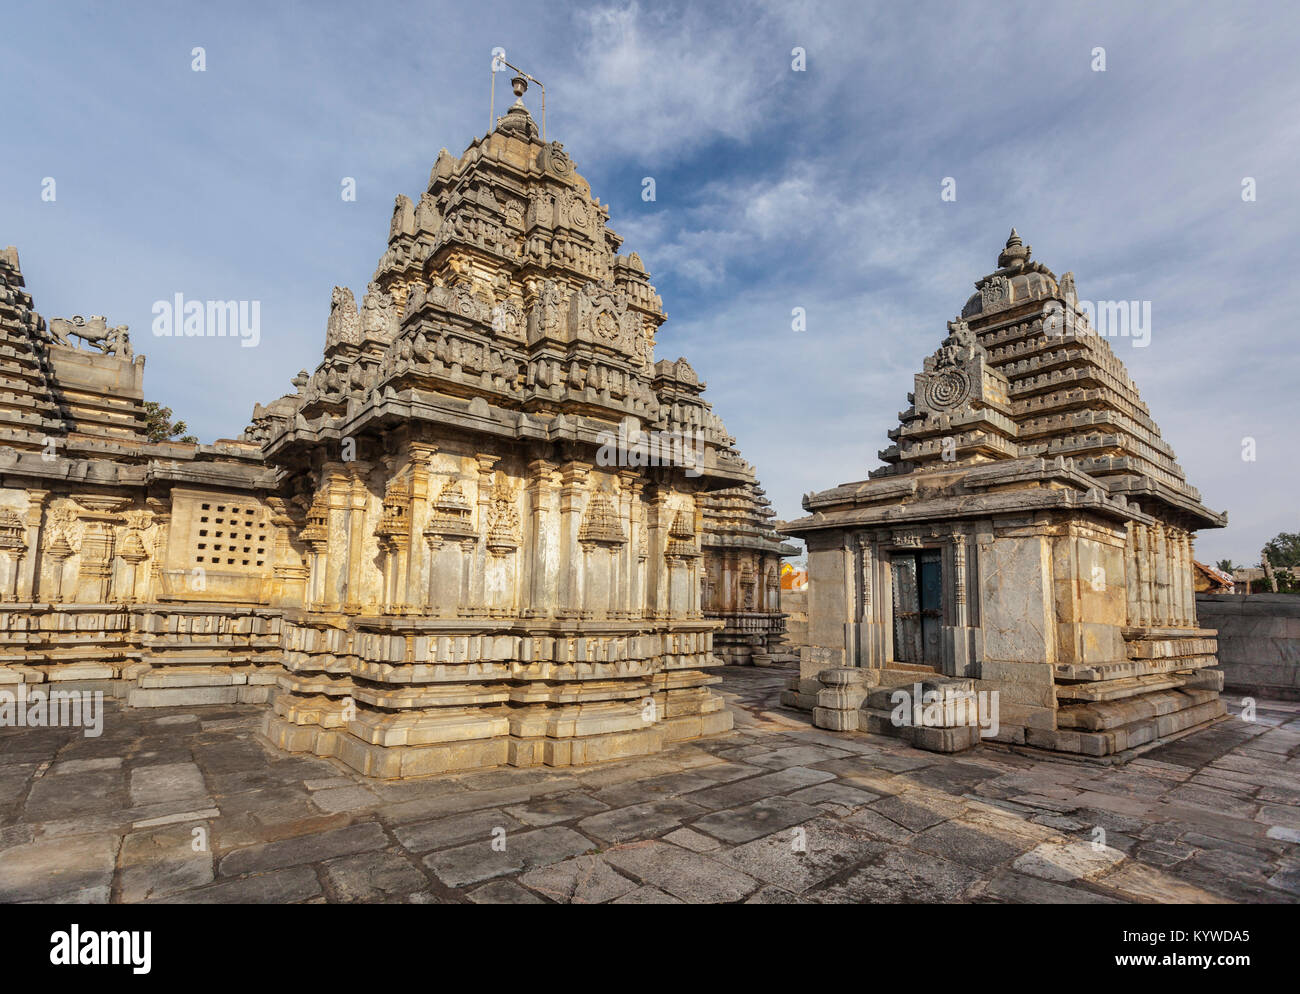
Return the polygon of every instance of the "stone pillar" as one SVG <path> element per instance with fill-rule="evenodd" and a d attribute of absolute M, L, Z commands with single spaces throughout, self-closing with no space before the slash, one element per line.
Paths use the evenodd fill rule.
<path fill-rule="evenodd" d="M 344 588 L 348 581 L 347 540 L 350 515 L 350 496 L 348 490 L 348 478 L 342 464 L 327 464 L 322 471 L 321 492 L 318 496 L 325 520 L 325 537 L 312 543 L 318 552 L 315 568 L 318 588 L 312 607 L 317 610 L 337 611 L 341 604 Z"/>
<path fill-rule="evenodd" d="M 1125 555 L 1126 607 L 1127 605 L 1126 621 L 1129 626 L 1133 626 L 1138 623 L 1137 618 L 1139 590 L 1136 544 L 1136 523 L 1131 521 L 1126 525 Z"/>
<path fill-rule="evenodd" d="M 442 535 L 433 534 L 431 530 L 424 538 L 424 544 L 429 566 L 428 572 L 425 577 L 424 598 L 424 614 L 432 617 L 437 617 L 439 609 L 437 587 L 438 550 L 442 547 Z"/>
<path fill-rule="evenodd" d="M 861 666 L 865 663 L 861 649 L 858 626 L 850 621 L 855 617 L 859 600 L 858 586 L 861 578 L 855 575 L 853 541 L 846 532 L 841 540 L 840 553 L 840 568 L 835 575 L 841 588 L 842 603 L 845 609 L 843 615 L 844 620 L 845 659 L 846 665 Z"/>
<path fill-rule="evenodd" d="M 1158 520 L 1152 531 L 1152 547 L 1154 564 L 1154 596 L 1152 606 L 1152 624 L 1160 626 L 1169 624 L 1169 551 L 1165 539 L 1165 523 Z"/>
<path fill-rule="evenodd" d="M 565 463 L 561 471 L 560 516 L 560 569 L 557 614 L 561 617 L 578 617 L 581 609 L 583 571 L 578 565 L 584 560 L 580 555 L 578 540 L 584 503 L 583 498 L 589 467 L 575 460 Z"/>
<path fill-rule="evenodd" d="M 624 519 L 627 524 L 627 541 L 623 547 L 623 554 L 626 592 L 625 599 L 626 618 L 633 619 L 641 616 L 643 606 L 640 602 L 639 581 L 639 564 L 638 553 L 643 525 L 641 521 L 641 496 L 644 485 L 636 474 L 628 473 L 622 477 L 625 509 Z"/>
<path fill-rule="evenodd" d="M 837 731 L 857 731 L 860 727 L 859 708 L 869 692 L 868 672 L 859 667 L 841 667 L 822 670 L 817 677 L 823 687 L 817 694 L 813 717 L 816 727 Z M 879 679 L 879 674 L 870 675 L 873 682 Z"/>
<path fill-rule="evenodd" d="M 487 610 L 486 580 L 488 551 L 486 541 L 489 513 L 493 497 L 493 484 L 495 468 L 501 457 L 479 454 L 476 458 L 478 466 L 477 499 L 477 526 L 482 540 L 478 542 L 471 561 L 470 604 L 474 609 Z"/>
<path fill-rule="evenodd" d="M 954 622 L 956 626 L 963 627 L 968 626 L 967 594 L 966 583 L 967 562 L 966 557 L 966 536 L 962 534 L 952 535 L 952 544 L 954 579 Z"/>
<path fill-rule="evenodd" d="M 686 561 L 687 575 L 687 613 L 694 618 L 702 618 L 700 571 L 701 567 L 704 531 L 704 502 L 693 496 L 687 497 L 691 502 L 692 527 L 697 554 Z M 760 568 L 756 573 L 755 581 L 760 593 L 762 589 L 762 576 Z M 755 603 L 759 603 L 759 598 L 755 596 Z"/>
<path fill-rule="evenodd" d="M 1150 627 L 1153 622 L 1153 612 L 1152 608 L 1153 594 L 1152 571 L 1153 560 L 1150 545 L 1150 529 L 1144 524 L 1135 524 L 1136 538 L 1136 562 L 1138 574 L 1138 594 L 1136 623 L 1138 627 Z"/>
<path fill-rule="evenodd" d="M 465 538 L 458 543 L 461 553 L 459 560 L 459 595 L 457 605 L 457 615 L 462 617 L 471 616 L 475 613 L 474 608 L 471 574 L 475 556 L 475 549 L 481 544 L 477 539 Z"/>
<path fill-rule="evenodd" d="M 1177 628 L 1183 628 L 1184 623 L 1183 586 L 1183 530 L 1172 528 L 1166 533 L 1169 544 L 1169 598 L 1170 602 L 1169 623 Z"/>
<path fill-rule="evenodd" d="M 148 554 L 138 536 L 136 535 L 135 542 L 128 540 L 124 549 L 121 554 L 121 558 L 128 564 L 127 576 L 124 593 L 122 600 L 126 603 L 135 603 L 138 579 L 139 565 L 149 558 Z"/>
<path fill-rule="evenodd" d="M 65 602 L 64 588 L 66 579 L 65 572 L 68 560 L 71 556 L 72 552 L 68 545 L 60 538 L 46 550 L 45 556 L 52 561 L 52 572 L 54 584 L 50 599 L 53 603 L 61 603 Z"/>
<path fill-rule="evenodd" d="M 650 549 L 648 586 L 653 617 L 664 618 L 668 616 L 668 594 L 670 567 L 664 555 L 667 534 L 671 527 L 673 515 L 668 505 L 668 493 L 662 488 L 656 487 L 651 494 L 651 521 L 649 527 L 649 539 Z"/>
<path fill-rule="evenodd" d="M 325 562 L 327 542 L 309 542 L 307 587 L 304 600 L 304 608 L 309 611 L 318 609 L 324 600 L 325 592 L 325 580 L 326 566 Z"/>
<path fill-rule="evenodd" d="M 524 606 L 524 617 L 539 617 L 549 615 L 556 605 L 548 603 L 547 594 L 555 589 L 556 577 L 550 567 L 550 553 L 558 539 L 558 531 L 551 519 L 550 504 L 554 486 L 553 476 L 557 465 L 547 460 L 539 459 L 528 463 L 529 478 L 525 490 L 527 529 L 525 544 L 526 557 L 523 571 L 525 588 L 520 601 Z"/>
<path fill-rule="evenodd" d="M 395 589 L 390 606 L 391 611 L 401 614 L 408 613 L 410 609 L 410 600 L 408 596 L 407 580 L 410 557 L 409 552 L 411 539 L 408 533 L 391 536 L 390 542 L 395 562 L 394 573 L 394 585 Z"/>
<path fill-rule="evenodd" d="M 872 575 L 873 559 L 872 547 L 868 538 L 865 534 L 859 534 L 856 540 L 858 550 L 860 570 L 859 591 L 860 595 L 858 617 L 860 622 L 869 623 L 874 620 L 872 599 L 873 593 L 873 579 Z"/>
<path fill-rule="evenodd" d="M 1185 580 L 1187 589 L 1188 601 L 1190 608 L 1188 619 L 1189 626 L 1195 628 L 1200 627 L 1197 612 L 1194 583 L 1194 578 L 1190 569 Z M 1186 536 L 1187 556 L 1189 564 L 1194 561 L 1194 535 L 1189 531 Z"/>
<path fill-rule="evenodd" d="M 19 601 L 29 602 L 35 600 L 37 595 L 39 560 L 38 551 L 41 547 L 42 524 L 44 504 L 49 492 L 42 490 L 28 490 L 28 506 L 25 517 L 27 554 L 23 559 L 19 569 L 16 596 Z"/>
<path fill-rule="evenodd" d="M 355 471 L 348 482 L 346 507 L 347 519 L 347 584 L 343 610 L 348 613 L 360 613 L 362 609 L 363 585 L 365 525 L 369 501 L 369 494 L 361 474 Z"/>
<path fill-rule="evenodd" d="M 434 444 L 413 441 L 409 446 L 410 458 L 412 466 L 408 518 L 409 529 L 407 540 L 409 555 L 406 566 L 404 601 L 409 610 L 414 610 L 418 602 L 415 592 L 429 589 L 423 579 L 432 569 L 432 553 L 427 544 L 420 541 L 428 518 L 432 459 L 438 449 Z"/>

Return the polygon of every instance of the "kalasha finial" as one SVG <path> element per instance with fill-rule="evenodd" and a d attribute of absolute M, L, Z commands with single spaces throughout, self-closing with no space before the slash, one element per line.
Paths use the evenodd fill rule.
<path fill-rule="evenodd" d="M 514 70 L 516 74 L 511 81 L 512 89 L 517 99 L 513 109 L 517 108 L 526 115 L 527 111 L 523 107 L 521 99 L 529 87 L 530 82 L 537 84 L 541 91 L 541 106 L 542 118 L 541 135 L 544 143 L 546 139 L 546 88 L 539 80 L 507 61 L 504 49 L 497 48 L 493 51 L 491 63 L 491 74 L 489 134 L 497 127 L 498 123 L 495 114 L 495 90 L 496 74 L 507 69 Z"/>
<path fill-rule="evenodd" d="M 1010 267 L 1023 267 L 1029 260 L 1031 248 L 1023 244 L 1017 230 L 1013 227 L 1003 250 L 998 257 L 998 267 L 1004 269 Z"/>

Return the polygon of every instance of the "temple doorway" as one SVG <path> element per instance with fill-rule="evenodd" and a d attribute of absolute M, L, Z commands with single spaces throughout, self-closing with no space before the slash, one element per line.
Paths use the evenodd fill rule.
<path fill-rule="evenodd" d="M 933 666 L 938 670 L 942 665 L 941 630 L 943 615 L 942 592 L 942 559 L 940 549 L 907 553 L 895 553 L 891 555 L 893 585 L 894 651 L 896 661 Z"/>

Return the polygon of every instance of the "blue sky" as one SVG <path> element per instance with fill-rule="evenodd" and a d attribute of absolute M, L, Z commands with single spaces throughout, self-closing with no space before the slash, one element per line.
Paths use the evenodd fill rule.
<path fill-rule="evenodd" d="M 239 433 L 256 402 L 274 400 L 319 359 L 333 285 L 362 291 L 384 249 L 394 194 L 422 192 L 440 146 L 458 153 L 488 126 L 489 59 L 494 45 L 547 85 L 548 137 L 561 141 L 612 214 L 611 225 L 644 260 L 666 304 L 658 357 L 688 357 L 783 517 L 799 515 L 801 494 L 867 476 L 919 370 L 1014 226 L 1049 268 L 1075 272 L 1080 298 L 1151 300 L 1151 343 L 1112 342 L 1204 502 L 1231 515 L 1228 529 L 1200 535 L 1198 558 L 1256 562 L 1261 544 L 1280 530 L 1300 531 L 1300 448 L 1297 444 L 1297 165 L 1300 161 L 1300 23 L 1287 4 L 888 4 L 779 2 L 744 4 L 127 4 L 8 2 L 0 45 L 4 151 L 0 158 L 0 244 L 18 245 L 28 286 L 45 317 L 96 313 L 131 326 L 136 349 L 147 354 L 146 395 L 173 408 L 205 442 Z M 149 335 L 152 303 L 181 292 L 189 298 L 261 300 L 262 345 L 246 350 L 230 339 L 159 339 Z M 340 198 L 342 177 L 356 178 L 356 202 Z M 1258 201 L 1242 202 L 1242 178 L 1254 177 Z M 792 308 L 806 309 L 807 331 L 791 330 Z M 205 48 L 206 72 L 191 71 L 193 47 Z M 943 178 L 956 179 L 957 200 L 940 200 Z M 806 50 L 806 72 L 791 71 L 794 47 Z M 41 200 L 43 178 L 56 179 L 56 201 Z M 641 200 L 645 176 L 655 178 L 657 200 Z M 1105 48 L 1106 71 L 1092 71 L 1094 48 Z M 1246 437 L 1255 439 L 1255 461 L 1241 458 Z"/>

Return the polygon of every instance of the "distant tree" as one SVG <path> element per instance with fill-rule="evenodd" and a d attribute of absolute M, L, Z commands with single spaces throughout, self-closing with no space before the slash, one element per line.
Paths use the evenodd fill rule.
<path fill-rule="evenodd" d="M 1300 566 L 1300 532 L 1294 533 L 1281 532 L 1264 546 L 1263 550 L 1268 556 L 1270 563 L 1275 567 L 1289 567 Z"/>
<path fill-rule="evenodd" d="M 1234 572 L 1238 567 L 1229 559 L 1218 560 L 1216 564 L 1216 568 L 1223 572 L 1230 574 Z"/>
<path fill-rule="evenodd" d="M 189 426 L 183 421 L 172 422 L 172 409 L 151 401 L 145 401 L 146 419 L 146 435 L 151 442 L 161 442 L 175 440 L 186 443 L 197 443 L 198 439 L 195 435 L 184 434 Z"/>

